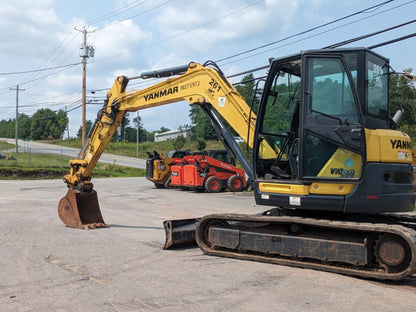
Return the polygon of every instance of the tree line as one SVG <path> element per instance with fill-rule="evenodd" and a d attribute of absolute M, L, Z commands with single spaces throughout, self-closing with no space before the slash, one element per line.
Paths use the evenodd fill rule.
<path fill-rule="evenodd" d="M 65 112 L 61 110 L 57 112 L 47 109 L 40 109 L 37 111 L 30 117 L 25 114 L 19 114 L 17 119 L 18 123 L 18 138 L 21 139 L 46 140 L 57 139 L 61 138 L 67 126 L 67 116 Z M 13 138 L 15 137 L 15 125 L 16 127 L 15 119 L 0 120 L 0 137 Z"/>

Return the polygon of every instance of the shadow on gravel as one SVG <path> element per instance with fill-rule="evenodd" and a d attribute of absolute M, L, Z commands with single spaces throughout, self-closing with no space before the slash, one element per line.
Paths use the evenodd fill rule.
<path fill-rule="evenodd" d="M 123 228 L 140 229 L 148 229 L 161 230 L 165 229 L 162 227 L 158 227 L 142 226 L 133 226 L 125 225 L 111 224 L 107 224 L 111 227 L 118 228 Z"/>
<path fill-rule="evenodd" d="M 413 276 L 408 277 L 405 279 L 397 281 L 372 281 L 378 285 L 382 285 L 390 288 L 404 290 L 404 289 L 414 291 L 416 292 L 416 275 L 411 275 Z"/>

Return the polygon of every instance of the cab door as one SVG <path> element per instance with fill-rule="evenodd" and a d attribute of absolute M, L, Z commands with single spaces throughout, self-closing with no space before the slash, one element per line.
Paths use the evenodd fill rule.
<path fill-rule="evenodd" d="M 303 92 L 302 97 L 300 132 L 299 175 L 301 180 L 328 180 L 351 181 L 360 179 L 363 169 L 363 164 L 365 157 L 365 137 L 362 122 L 362 116 L 354 81 L 356 74 L 350 72 L 342 56 L 303 54 L 302 59 L 302 74 L 303 78 L 302 85 Z"/>

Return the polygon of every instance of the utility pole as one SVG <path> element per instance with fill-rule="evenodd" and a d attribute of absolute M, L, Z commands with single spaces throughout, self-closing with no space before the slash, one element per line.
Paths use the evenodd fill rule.
<path fill-rule="evenodd" d="M 11 88 L 9 89 L 12 90 L 16 90 L 16 111 L 15 128 L 15 143 L 16 153 L 18 153 L 18 105 L 19 91 L 25 91 L 25 89 L 20 89 L 18 84 L 15 89 Z"/>
<path fill-rule="evenodd" d="M 140 126 L 140 120 L 139 111 L 137 111 L 137 121 L 136 138 L 136 155 L 138 159 L 139 155 L 139 140 L 140 134 L 139 136 Z"/>
<path fill-rule="evenodd" d="M 70 144 L 70 140 L 69 127 L 69 121 L 68 114 L 67 105 L 65 105 L 66 116 L 67 126 L 67 130 L 68 144 Z"/>
<path fill-rule="evenodd" d="M 86 120 L 86 68 L 87 58 L 90 57 L 94 57 L 94 47 L 90 46 L 87 46 L 87 33 L 89 33 L 84 26 L 83 30 L 80 30 L 76 28 L 74 29 L 83 33 L 83 43 L 81 46 L 80 53 L 80 57 L 82 57 L 82 145 L 83 147 L 85 142 L 86 136 L 85 126 Z"/>

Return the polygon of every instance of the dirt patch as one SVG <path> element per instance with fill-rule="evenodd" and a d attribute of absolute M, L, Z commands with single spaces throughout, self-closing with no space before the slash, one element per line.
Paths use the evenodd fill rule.
<path fill-rule="evenodd" d="M 68 173 L 68 170 L 62 169 L 46 169 L 38 168 L 40 169 L 35 168 L 27 169 L 4 168 L 0 168 L 0 178 L 13 178 L 36 179 L 44 179 L 57 178 L 61 178 Z"/>

